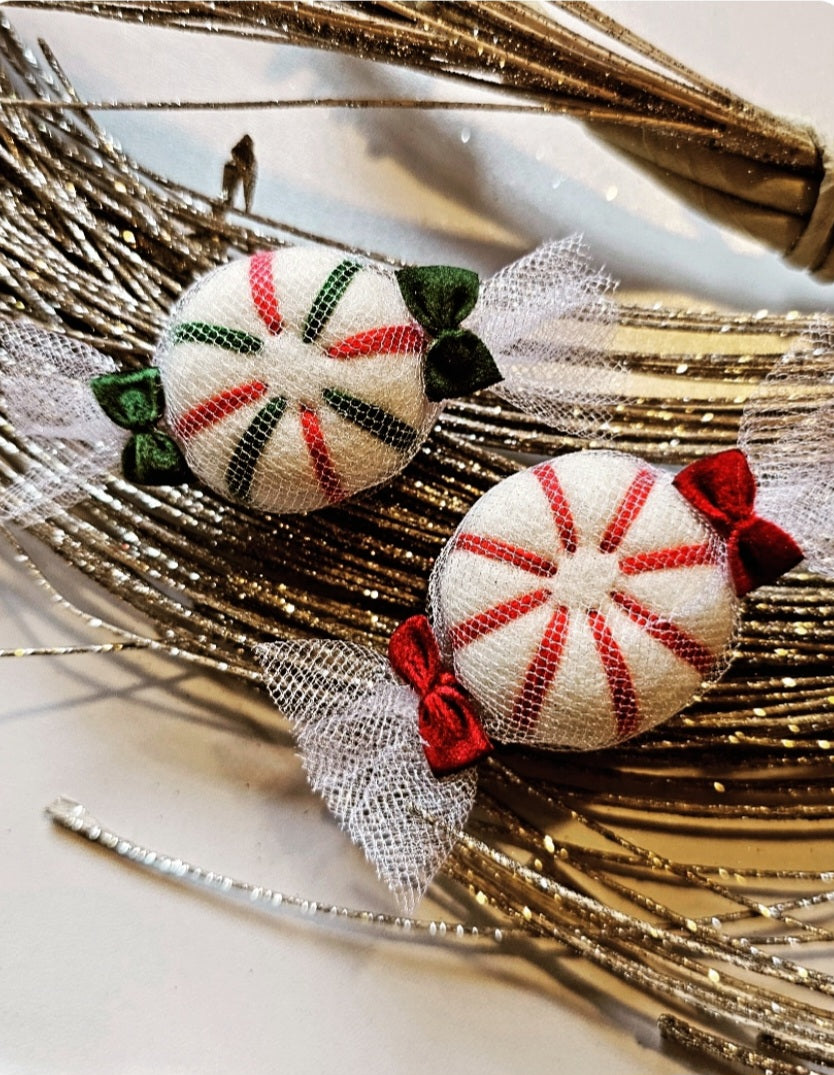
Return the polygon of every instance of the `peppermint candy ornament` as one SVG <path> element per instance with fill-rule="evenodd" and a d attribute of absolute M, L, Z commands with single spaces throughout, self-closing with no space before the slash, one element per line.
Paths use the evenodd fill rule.
<path fill-rule="evenodd" d="M 401 471 L 427 437 L 444 400 L 490 387 L 553 425 L 570 428 L 580 407 L 594 413 L 614 396 L 619 372 L 602 349 L 615 314 L 605 295 L 611 281 L 593 270 L 578 239 L 544 245 L 483 283 L 470 270 L 444 266 L 389 268 L 313 249 L 287 248 L 259 253 L 218 267 L 186 292 L 171 315 L 150 368 L 119 373 L 110 360 L 86 349 L 81 365 L 73 341 L 25 326 L 9 326 L 4 333 L 4 389 L 17 428 L 47 445 L 67 423 L 61 412 L 64 399 L 84 393 L 75 383 L 89 370 L 87 410 L 97 403 L 114 424 L 102 438 L 98 420 L 85 429 L 72 422 L 74 456 L 79 474 L 101 473 L 120 460 L 124 476 L 142 485 L 185 481 L 190 472 L 223 497 L 271 513 L 314 511 L 381 483 Z M 48 516 L 53 488 L 28 477 L 0 501 L 0 517 L 27 522 Z M 63 480 L 59 502 L 66 505 L 83 490 L 69 472 Z M 582 378 L 565 375 L 579 363 L 585 372 Z"/>
<path fill-rule="evenodd" d="M 433 572 L 430 601 L 435 632 L 459 680 L 484 714 L 489 735 L 498 740 L 572 749 L 593 749 L 617 743 L 670 717 L 687 703 L 705 679 L 714 678 L 723 667 L 736 616 L 736 596 L 727 572 L 724 546 L 717 534 L 676 490 L 669 476 L 631 456 L 610 452 L 586 452 L 545 462 L 503 481 L 478 501 L 442 554 Z"/>
<path fill-rule="evenodd" d="M 454 835 L 475 801 L 477 762 L 501 744 L 523 743 L 560 750 L 589 750 L 615 745 L 671 717 L 723 671 L 730 657 L 740 598 L 757 587 L 771 583 L 802 561 L 834 576 L 834 384 L 831 341 L 826 346 L 786 357 L 745 407 L 739 447 L 698 460 L 673 476 L 630 455 L 609 451 L 577 452 L 538 464 L 499 483 L 472 507 L 440 555 L 430 581 L 428 615 L 409 618 L 391 637 L 387 658 L 342 643 L 273 643 L 259 649 L 269 691 L 295 728 L 310 782 L 408 910 L 412 909 L 454 844 Z"/>
<path fill-rule="evenodd" d="M 262 253 L 221 267 L 185 295 L 174 314 L 156 356 L 166 396 L 169 425 L 193 472 L 217 493 L 267 511 L 283 513 L 313 511 L 387 479 L 402 468 L 426 436 L 440 407 L 426 397 L 422 365 L 430 339 L 406 307 L 394 273 L 314 250 L 288 249 Z"/>

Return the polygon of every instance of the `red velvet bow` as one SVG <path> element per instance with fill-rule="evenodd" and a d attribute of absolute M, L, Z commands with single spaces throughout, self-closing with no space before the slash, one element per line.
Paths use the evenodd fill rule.
<path fill-rule="evenodd" d="M 721 536 L 727 539 L 728 561 L 737 595 L 741 596 L 762 585 L 770 584 L 801 561 L 805 555 L 791 536 L 775 524 L 756 515 L 754 509 L 756 482 L 743 451 L 732 449 L 699 460 L 680 471 L 673 481 L 679 492 L 701 513 L 709 520 Z"/>
<path fill-rule="evenodd" d="M 435 776 L 444 776 L 473 764 L 491 752 L 493 748 L 466 694 L 452 673 L 444 668 L 437 642 L 426 617 L 419 614 L 408 619 L 395 630 L 389 641 L 388 656 L 393 668 L 419 695 L 418 728 L 429 764 Z"/>

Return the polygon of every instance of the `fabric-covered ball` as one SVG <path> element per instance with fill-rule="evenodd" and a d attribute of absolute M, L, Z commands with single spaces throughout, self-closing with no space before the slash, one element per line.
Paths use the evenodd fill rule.
<path fill-rule="evenodd" d="M 594 749 L 619 742 L 670 717 L 686 705 L 705 680 L 716 678 L 725 668 L 738 604 L 727 570 L 725 544 L 675 489 L 668 476 L 635 457 L 614 452 L 588 450 L 545 462 L 500 482 L 474 505 L 441 555 L 432 577 L 431 598 L 434 628 L 459 680 L 478 703 L 487 733 L 498 741 L 532 743 L 570 749 Z"/>
<path fill-rule="evenodd" d="M 265 511 L 283 513 L 310 511 L 337 502 L 400 472 L 425 438 L 439 409 L 424 396 L 423 359 L 429 341 L 407 309 L 392 271 L 317 250 L 287 248 L 234 261 L 212 272 L 186 293 L 174 312 L 156 355 L 165 393 L 167 423 L 194 474 L 219 494 Z"/>

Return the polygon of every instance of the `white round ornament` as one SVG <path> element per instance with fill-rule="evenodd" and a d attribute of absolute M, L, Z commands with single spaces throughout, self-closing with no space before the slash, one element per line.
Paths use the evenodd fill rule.
<path fill-rule="evenodd" d="M 137 485 L 178 484 L 193 475 L 223 497 L 272 513 L 306 512 L 330 505 L 392 478 L 403 469 L 427 437 L 444 401 L 488 388 L 556 428 L 575 429 L 578 414 L 595 426 L 616 394 L 620 370 L 604 348 L 616 315 L 607 294 L 612 281 L 593 269 L 578 237 L 547 243 L 482 282 L 471 269 L 444 265 L 390 267 L 362 262 L 313 248 L 287 248 L 262 252 L 220 266 L 190 288 L 176 306 L 158 345 L 153 366 L 120 371 L 112 360 L 65 337 L 22 324 L 3 332 L 3 390 L 14 424 L 58 455 L 72 439 L 72 465 L 21 479 L 0 498 L 0 518 L 28 523 L 46 518 L 57 504 L 68 505 L 83 497 L 88 477 L 116 469 Z"/>
<path fill-rule="evenodd" d="M 217 493 L 267 512 L 311 512 L 390 478 L 403 468 L 427 435 L 440 407 L 425 396 L 423 359 L 431 340 L 407 309 L 393 271 L 317 250 L 285 247 L 222 265 L 187 292 L 176 308 L 155 359 L 162 378 L 166 403 L 166 422 L 193 472 Z"/>
<path fill-rule="evenodd" d="M 486 731 L 495 740 L 585 750 L 615 744 L 667 719 L 686 705 L 704 682 L 723 672 L 736 619 L 737 599 L 727 568 L 725 543 L 674 487 L 669 476 L 636 458 L 615 452 L 579 452 L 543 463 L 500 482 L 474 505 L 441 555 L 432 578 L 431 603 L 435 631 L 458 679 L 478 705 Z"/>

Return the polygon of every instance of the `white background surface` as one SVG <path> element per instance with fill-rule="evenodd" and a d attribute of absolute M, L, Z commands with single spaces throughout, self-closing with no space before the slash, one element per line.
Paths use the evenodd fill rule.
<path fill-rule="evenodd" d="M 436 1069 L 493 1075 L 525 1067 L 566 1072 L 604 1069 L 612 1075 L 668 1075 L 705 1068 L 659 1051 L 653 1020 L 659 1009 L 571 962 L 537 965 L 508 953 L 385 941 L 370 935 L 335 933 L 307 922 L 272 917 L 148 877 L 50 828 L 41 811 L 60 792 L 81 800 L 108 825 L 138 841 L 224 872 L 322 900 L 392 910 L 391 899 L 306 787 L 299 765 L 268 705 L 258 697 L 172 661 L 137 655 L 0 661 L 0 1072 L 216 1073 L 417 1072 Z M 313 230 L 416 261 L 454 261 L 491 271 L 544 238 L 582 229 L 597 256 L 627 286 L 671 289 L 745 309 L 825 309 L 832 294 L 750 243 L 694 216 L 564 119 L 451 114 L 308 113 L 109 114 L 102 121 L 140 161 L 207 191 L 216 191 L 227 150 L 246 130 L 255 138 L 261 175 L 254 209 Z M 100 98 L 363 96 L 420 92 L 423 82 L 322 54 L 96 22 L 64 13 L 7 12 L 27 40 L 45 36 L 82 94 Z M 697 69 L 766 107 L 809 119 L 822 135 L 834 133 L 834 8 L 823 4 L 610 3 L 610 13 Z M 0 646 L 103 640 L 56 609 L 8 555 L 0 582 Z M 456 85 L 430 84 L 437 97 L 462 96 Z"/>

